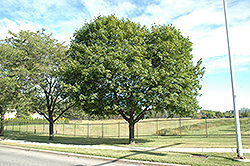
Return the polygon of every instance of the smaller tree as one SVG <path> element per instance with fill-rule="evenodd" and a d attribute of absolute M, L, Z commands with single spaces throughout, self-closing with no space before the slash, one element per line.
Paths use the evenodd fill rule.
<path fill-rule="evenodd" d="M 250 117 L 250 112 L 247 111 L 249 110 L 245 110 L 244 112 L 239 115 L 242 117 Z"/>
<path fill-rule="evenodd" d="M 226 118 L 230 118 L 234 117 L 234 113 L 233 112 L 235 111 L 231 110 L 229 111 L 224 112 L 224 115 Z"/>
<path fill-rule="evenodd" d="M 67 47 L 60 43 L 55 39 L 51 39 L 51 34 L 46 34 L 44 29 L 41 31 L 34 32 L 21 30 L 18 34 L 9 32 L 11 37 L 5 38 L 3 46 L 6 47 L 12 47 L 11 51 L 8 55 L 8 60 L 10 60 L 11 64 L 8 69 L 14 68 L 16 72 L 16 76 L 20 81 L 20 86 L 21 88 L 19 92 L 23 95 L 18 106 L 21 111 L 24 106 L 26 110 L 35 111 L 44 116 L 48 120 L 49 124 L 49 139 L 53 141 L 54 135 L 54 125 L 55 121 L 59 119 L 66 111 L 74 105 L 71 101 L 67 100 L 67 96 L 63 95 L 63 90 L 60 81 L 60 77 L 58 77 L 57 72 L 60 65 L 67 62 L 65 53 L 67 49 Z"/>
<path fill-rule="evenodd" d="M 211 110 L 201 110 L 200 113 L 202 118 L 213 118 L 215 115 L 215 113 Z"/>
<path fill-rule="evenodd" d="M 0 115 L 1 119 L 0 136 L 3 136 L 4 134 L 4 116 L 6 112 L 12 108 L 13 108 L 13 104 L 15 99 L 16 98 L 18 93 L 17 88 L 17 84 L 18 80 L 14 73 L 15 73 L 15 71 L 11 69 L 7 69 L 7 67 L 10 63 L 7 58 L 7 56 L 11 51 L 11 47 L 10 47 L 0 44 Z"/>
<path fill-rule="evenodd" d="M 215 117 L 220 118 L 224 117 L 223 116 L 223 113 L 219 111 L 214 111 Z"/>

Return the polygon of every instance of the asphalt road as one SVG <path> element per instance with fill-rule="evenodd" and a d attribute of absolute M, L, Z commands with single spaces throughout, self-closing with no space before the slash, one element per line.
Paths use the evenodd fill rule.
<path fill-rule="evenodd" d="M 79 157 L 70 155 L 66 155 L 51 153 L 36 151 L 31 151 L 27 149 L 26 150 L 0 146 L 0 166 L 125 166 L 129 165 L 138 166 L 146 165 L 150 165 L 152 164 L 142 163 L 133 163 L 116 160 L 109 159 L 105 159 L 86 157 Z"/>

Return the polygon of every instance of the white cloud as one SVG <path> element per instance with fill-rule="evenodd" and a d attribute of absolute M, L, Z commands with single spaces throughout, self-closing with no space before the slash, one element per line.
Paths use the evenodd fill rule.
<path fill-rule="evenodd" d="M 23 31 L 29 30 L 34 32 L 43 28 L 43 26 L 41 26 L 29 21 L 23 22 L 19 21 L 15 22 L 11 20 L 4 18 L 6 19 L 1 20 L 0 23 L 0 34 L 2 34 L 2 37 L 1 35 L 0 40 L 5 38 L 5 37 L 9 36 L 8 31 L 10 31 L 14 33 L 18 33 L 21 30 L 25 30 Z M 72 33 L 63 31 L 60 31 L 60 33 L 53 33 L 53 35 L 52 37 L 58 40 L 62 43 L 64 42 L 68 45 L 70 43 L 70 39 L 73 35 L 73 30 Z M 53 32 L 53 28 L 49 28 L 45 30 L 47 31 L 45 32 L 49 33 Z"/>
<path fill-rule="evenodd" d="M 238 1 L 228 1 L 232 3 L 228 3 L 228 17 L 230 21 L 230 22 L 233 26 L 237 26 L 239 25 L 238 23 L 240 22 L 240 26 L 246 22 L 249 24 L 250 19 L 249 21 L 250 12 L 249 7 L 250 9 L 250 4 L 248 0 L 242 0 Z"/>
<path fill-rule="evenodd" d="M 221 111 L 224 112 L 229 110 L 233 110 L 233 102 L 232 93 L 230 85 L 229 84 L 226 91 L 216 90 L 218 91 L 212 90 L 206 91 L 202 91 L 202 96 L 198 98 L 199 103 L 202 107 L 202 109 L 217 111 Z M 236 106 L 237 110 L 238 110 L 243 107 L 250 108 L 250 102 L 249 104 L 250 97 L 249 95 L 245 95 L 239 94 L 236 98 Z"/>
<path fill-rule="evenodd" d="M 202 97 L 198 98 L 199 102 L 202 107 L 202 109 L 217 111 L 222 111 L 224 112 L 228 110 L 232 110 L 233 108 L 232 99 L 232 95 L 230 93 L 230 88 L 228 92 L 229 93 L 224 93 L 220 91 L 216 92 L 213 91 L 209 92 L 210 91 L 201 93 L 203 94 Z"/>
<path fill-rule="evenodd" d="M 136 5 L 133 4 L 128 2 L 123 2 L 119 3 L 116 5 L 111 4 L 103 0 L 90 0 L 92 1 L 86 0 L 82 0 L 83 5 L 87 8 L 91 18 L 95 17 L 93 16 L 98 16 L 99 14 L 104 15 L 116 14 L 116 16 L 120 18 L 123 17 L 127 18 L 130 13 L 134 10 L 136 9 Z"/>
<path fill-rule="evenodd" d="M 172 23 L 180 30 L 184 36 L 189 36 L 191 41 L 193 42 L 193 48 L 194 62 L 201 58 L 203 58 L 204 64 L 207 69 L 206 71 L 207 73 L 220 72 L 219 70 L 223 71 L 228 68 L 227 62 L 223 57 L 221 60 L 220 56 L 228 55 L 227 40 L 226 33 L 225 22 L 222 3 L 215 2 L 211 3 L 208 3 L 202 7 L 199 3 L 200 8 L 198 8 L 189 14 L 180 17 Z M 250 17 L 250 10 L 244 11 L 243 15 L 239 14 L 241 13 L 239 9 L 242 8 L 242 3 L 238 3 L 227 10 L 232 10 L 231 15 L 234 15 L 229 17 L 233 22 L 230 26 L 230 44 L 231 54 L 236 56 L 235 66 L 239 69 L 242 63 L 246 64 L 250 64 L 249 59 L 242 56 L 250 57 L 250 48 L 248 42 L 245 40 L 250 38 L 250 34 L 248 32 L 250 28 L 250 20 L 242 22 L 242 20 L 245 20 Z"/>
<path fill-rule="evenodd" d="M 73 35 L 65 32 L 58 34 L 53 34 L 53 36 L 52 37 L 56 39 L 61 43 L 64 43 L 64 45 L 69 45 L 70 43 L 70 39 L 72 36 Z"/>
<path fill-rule="evenodd" d="M 84 13 L 83 10 L 76 0 L 65 0 L 41 1 L 13 0 L 8 3 L 4 3 L 5 10 L 2 14 L 0 8 L 0 17 L 3 13 L 6 17 L 0 21 L 0 30 L 1 34 L 4 34 L 4 37 L 7 35 L 8 29 L 16 33 L 20 30 L 27 30 L 36 31 L 42 28 L 46 28 L 47 32 L 52 32 L 54 37 L 58 37 L 59 41 L 62 42 L 66 41 L 68 45 L 75 30 L 83 25 L 85 19 L 87 18 L 87 14 Z M 3 37 L 2 35 L 0 38 L 4 38 Z"/>
<path fill-rule="evenodd" d="M 206 33 L 202 32 L 201 33 L 199 32 L 192 31 L 190 34 L 190 38 L 193 43 L 193 53 L 196 59 L 197 58 L 202 58 L 205 60 L 209 58 L 214 57 L 225 55 L 227 52 L 226 34 L 225 29 L 224 27 L 220 27 Z"/>
<path fill-rule="evenodd" d="M 250 26 L 250 20 L 247 25 L 237 26 L 231 27 L 229 33 L 230 31 L 230 42 L 232 53 L 235 54 L 245 56 L 249 56 L 250 58 L 250 49 L 249 45 L 250 33 L 249 34 Z M 250 18 L 250 13 L 249 16 Z"/>
<path fill-rule="evenodd" d="M 159 24 L 170 24 L 173 18 L 178 17 L 178 16 L 186 13 L 191 11 L 193 8 L 193 1 L 177 0 L 179 1 L 169 0 L 164 0 L 159 4 L 152 5 L 150 6 L 146 6 L 144 13 L 137 17 L 133 19 L 133 20 L 149 27 L 154 23 Z"/>
<path fill-rule="evenodd" d="M 8 32 L 9 30 L 15 33 L 17 33 L 21 30 L 25 30 L 36 31 L 40 29 L 40 26 L 34 23 L 28 21 L 26 22 L 20 22 L 22 21 L 15 22 L 11 20 L 5 18 L 2 20 L 0 20 L 0 34 L 2 34 L 1 38 L 3 39 L 4 38 L 7 36 L 8 36 Z"/>

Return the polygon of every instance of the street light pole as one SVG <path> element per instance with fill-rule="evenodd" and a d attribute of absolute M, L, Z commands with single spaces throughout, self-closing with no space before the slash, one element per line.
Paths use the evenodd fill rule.
<path fill-rule="evenodd" d="M 235 124 L 236 138 L 238 159 L 246 159 L 243 156 L 242 144 L 241 135 L 240 126 L 239 115 L 239 111 L 237 110 L 236 103 L 236 92 L 235 85 L 236 87 L 235 81 L 234 74 L 233 59 L 230 54 L 229 36 L 229 33 L 227 17 L 227 5 L 226 0 L 223 0 L 224 9 L 225 21 L 226 26 L 227 40 L 228 49 L 229 61 L 230 68 L 231 80 L 232 91 L 233 101 L 234 112 Z"/>

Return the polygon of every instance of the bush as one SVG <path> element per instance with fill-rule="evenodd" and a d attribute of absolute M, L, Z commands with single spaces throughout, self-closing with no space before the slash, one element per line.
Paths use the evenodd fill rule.
<path fill-rule="evenodd" d="M 39 124 L 48 123 L 46 119 L 41 119 L 35 118 L 37 119 L 33 119 L 30 117 L 26 118 L 9 118 L 6 120 L 5 121 L 6 124 L 14 124 L 18 125 L 33 124 Z"/>
<path fill-rule="evenodd" d="M 65 124 L 69 124 L 69 119 L 67 119 L 64 117 L 60 118 L 54 123 L 60 124 L 64 124 L 63 123 Z"/>
<path fill-rule="evenodd" d="M 47 123 L 49 122 L 45 119 L 38 119 L 40 118 L 33 119 L 30 117 L 26 118 L 9 118 L 5 120 L 5 123 L 8 124 L 22 125 L 29 124 L 42 124 Z M 69 119 L 67 119 L 63 117 L 61 118 L 60 118 L 54 123 L 62 123 L 69 124 Z"/>

